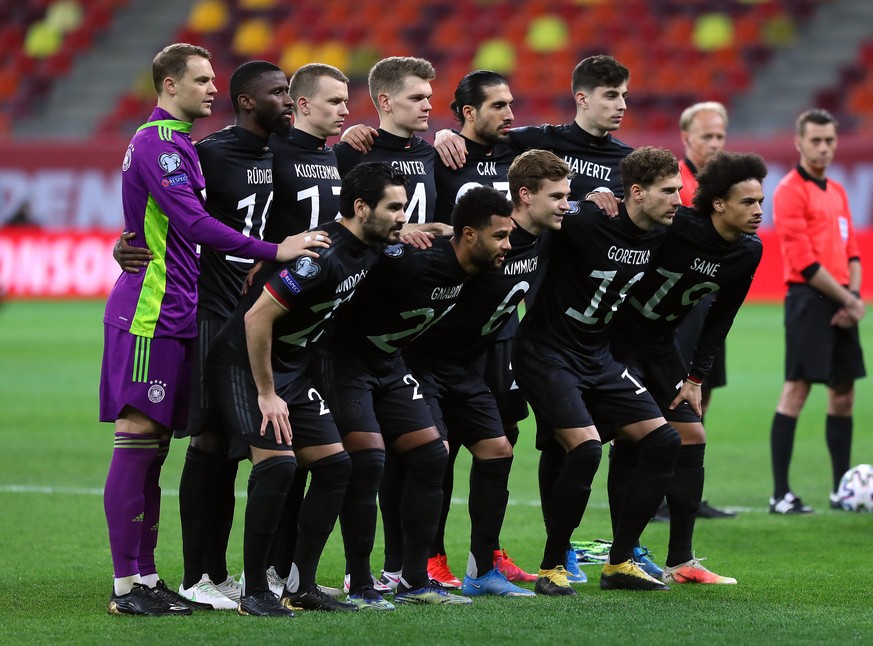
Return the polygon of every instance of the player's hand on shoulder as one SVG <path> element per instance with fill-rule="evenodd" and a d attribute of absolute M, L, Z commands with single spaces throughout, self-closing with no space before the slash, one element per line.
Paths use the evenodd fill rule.
<path fill-rule="evenodd" d="M 266 435 L 268 425 L 271 424 L 277 444 L 291 445 L 292 437 L 288 408 L 286 402 L 274 392 L 262 395 L 258 394 L 258 406 L 263 416 L 260 431 L 262 437 Z"/>
<path fill-rule="evenodd" d="M 437 151 L 444 165 L 454 170 L 456 170 L 464 166 L 467 154 L 466 146 L 463 137 L 448 129 L 441 129 L 435 134 L 434 147 Z"/>
<path fill-rule="evenodd" d="M 610 217 L 616 217 L 619 212 L 619 204 L 620 200 L 610 191 L 606 190 L 596 190 L 590 192 L 585 196 L 585 200 L 594 203 Z"/>
<path fill-rule="evenodd" d="M 318 258 L 319 254 L 312 249 L 327 248 L 331 245 L 331 240 L 328 234 L 323 231 L 307 231 L 295 235 L 286 237 L 278 246 L 276 260 L 280 262 L 286 262 L 302 256 L 307 256 L 313 258 Z"/>
<path fill-rule="evenodd" d="M 439 222 L 430 222 L 426 223 L 410 223 L 404 224 L 401 230 L 401 236 L 404 236 L 414 231 L 419 231 L 427 234 L 431 234 L 431 237 L 449 237 L 453 235 L 453 228 L 447 224 Z"/>
<path fill-rule="evenodd" d="M 412 230 L 401 234 L 400 239 L 402 243 L 410 245 L 418 249 L 426 249 L 431 247 L 434 235 L 421 230 Z"/>
<path fill-rule="evenodd" d="M 376 137 L 379 136 L 377 130 L 371 127 L 361 124 L 356 124 L 346 129 L 341 136 L 341 141 L 348 144 L 355 150 L 362 154 L 366 154 L 371 151 Z"/>
<path fill-rule="evenodd" d="M 147 266 L 153 257 L 151 252 L 148 248 L 131 246 L 127 242 L 136 236 L 136 232 L 128 232 L 124 231 L 116 242 L 113 248 L 113 257 L 125 273 L 140 274 L 140 268 Z"/>

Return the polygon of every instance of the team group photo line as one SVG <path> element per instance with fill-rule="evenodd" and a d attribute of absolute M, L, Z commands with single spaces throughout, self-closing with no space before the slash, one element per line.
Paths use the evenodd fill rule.
<path fill-rule="evenodd" d="M 105 305 L 99 414 L 115 431 L 103 498 L 114 574 L 108 609 L 111 614 L 160 616 L 229 609 L 244 615 L 293 618 L 296 612 L 393 611 L 397 605 L 472 605 L 477 597 L 573 596 L 587 578 L 570 538 L 582 521 L 601 460 L 606 458 L 611 540 L 601 542 L 601 590 L 668 591 L 671 585 L 738 583 L 701 565 L 693 542 L 696 519 L 734 517 L 703 500 L 706 435 L 703 422 L 713 390 L 726 383 L 724 342 L 761 261 L 762 185 L 768 169 L 757 153 L 725 152 L 728 111 L 718 102 L 696 103 L 677 116 L 684 157 L 652 145 L 635 149 L 615 137 L 628 107 L 629 69 L 608 54 L 585 57 L 571 72 L 574 118 L 561 125 L 515 126 L 509 82 L 495 71 L 476 70 L 459 79 L 453 97 L 432 97 L 433 65 L 423 58 L 394 56 L 377 61 L 367 76 L 379 128 L 350 119 L 348 76 L 330 64 L 308 63 L 288 77 L 276 64 L 258 59 L 241 64 L 228 79 L 215 79 L 209 50 L 178 42 L 161 49 L 151 64 L 157 107 L 131 138 L 122 162 L 123 229 L 113 251 L 120 273 Z M 785 379 L 772 422 L 773 515 L 812 513 L 787 482 L 796 424 L 813 383 L 827 385 L 826 439 L 833 467 L 830 506 L 841 508 L 840 479 L 849 468 L 855 380 L 866 375 L 857 327 L 866 310 L 860 296 L 861 264 L 846 193 L 827 173 L 836 151 L 838 123 L 826 110 L 812 108 L 793 118 L 798 163 L 779 183 L 772 200 L 785 277 Z M 545 532 L 541 563 L 530 574 L 514 562 L 501 541 L 519 423 L 530 415 L 539 457 L 539 495 Z M 159 576 L 155 556 L 159 530 L 162 468 L 173 436 L 188 442 L 181 474 L 164 474 L 178 486 L 183 569 L 178 589 Z M 469 550 L 462 578 L 450 570 L 445 544 L 455 461 L 462 449 L 469 451 Z M 227 550 L 234 516 L 237 473 L 241 460 L 251 461 L 245 501 L 242 575 L 228 572 Z M 339 519 L 346 575 L 336 588 L 316 580 L 317 564 Z M 220 86 L 227 87 L 236 121 L 194 143 L 190 135 L 194 120 L 209 117 Z M 670 523 L 666 558 L 659 566 L 639 540 L 653 517 Z M 458 125 L 422 139 L 435 101 L 447 103 Z M 379 513 L 385 539 L 382 567 L 372 568 Z"/>

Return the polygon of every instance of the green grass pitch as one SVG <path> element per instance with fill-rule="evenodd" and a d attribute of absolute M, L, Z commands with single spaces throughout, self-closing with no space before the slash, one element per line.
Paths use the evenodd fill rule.
<path fill-rule="evenodd" d="M 870 594 L 873 583 L 873 514 L 852 514 L 828 510 L 829 463 L 824 442 L 824 393 L 817 387 L 800 421 L 792 468 L 792 486 L 817 512 L 806 517 L 776 517 L 765 512 L 770 489 L 769 426 L 781 385 L 782 345 L 781 307 L 749 304 L 741 311 L 728 342 L 729 388 L 716 391 L 707 424 L 709 433 L 705 497 L 713 504 L 741 510 L 737 520 L 699 520 L 695 550 L 714 571 L 737 577 L 739 586 L 710 587 L 676 586 L 668 593 L 601 592 L 597 584 L 598 568 L 586 568 L 592 583 L 580 587 L 576 598 L 484 599 L 467 608 L 400 608 L 393 613 L 334 616 L 299 613 L 292 621 L 240 617 L 233 613 L 202 613 L 192 617 L 156 619 L 108 616 L 106 610 L 112 574 L 101 495 L 112 446 L 111 425 L 97 423 L 97 390 L 102 342 L 101 302 L 11 302 L 0 309 L 0 644 L 225 643 L 409 644 L 414 643 L 681 644 L 817 644 L 870 643 L 873 633 Z M 535 572 L 545 536 L 539 511 L 531 424 L 524 423 L 511 480 L 511 499 L 502 542 L 520 565 Z M 181 548 L 176 493 L 186 443 L 175 442 L 164 471 L 162 529 L 157 559 L 162 576 L 177 586 L 181 575 Z M 462 575 L 467 553 L 466 477 L 459 472 L 447 541 L 450 563 Z M 873 399 L 869 380 L 858 382 L 853 463 L 873 462 Z M 590 507 L 574 537 L 581 540 L 609 536 L 604 465 L 596 479 Z M 319 569 L 319 581 L 338 586 L 342 575 L 342 546 L 335 531 Z M 242 496 L 228 554 L 232 571 L 242 570 Z M 666 553 L 667 527 L 652 523 L 642 539 L 660 561 Z M 873 325 L 861 324 L 866 348 L 873 354 Z M 378 537 L 372 567 L 380 567 L 381 541 Z M 247 469 L 242 469 L 236 488 L 244 492 Z M 470 459 L 461 459 L 457 469 L 466 469 Z"/>

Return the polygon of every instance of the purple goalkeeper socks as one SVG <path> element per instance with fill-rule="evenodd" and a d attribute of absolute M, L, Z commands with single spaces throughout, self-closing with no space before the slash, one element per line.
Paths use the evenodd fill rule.
<path fill-rule="evenodd" d="M 148 472 L 159 451 L 159 441 L 158 437 L 116 432 L 113 453 L 104 491 L 104 507 L 109 533 L 109 539 L 115 577 L 120 578 L 140 573 L 138 559 L 145 518 L 145 486 Z"/>
<path fill-rule="evenodd" d="M 161 490 L 159 482 L 162 468 L 169 451 L 170 439 L 163 439 L 159 441 L 157 454 L 148 469 L 144 485 L 144 510 L 138 559 L 139 571 L 142 576 L 157 573 L 154 554 L 158 539 L 161 498 Z"/>

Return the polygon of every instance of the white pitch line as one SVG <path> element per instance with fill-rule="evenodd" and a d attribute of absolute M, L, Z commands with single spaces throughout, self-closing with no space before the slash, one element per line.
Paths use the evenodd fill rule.
<path fill-rule="evenodd" d="M 13 493 L 59 495 L 75 495 L 102 496 L 104 492 L 103 488 L 89 488 L 57 486 L 24 485 L 14 484 L 2 484 L 0 487 L 0 493 Z M 167 496 L 178 496 L 178 490 L 162 488 L 162 495 Z"/>
<path fill-rule="evenodd" d="M 0 485 L 0 492 L 7 493 L 24 493 L 47 494 L 51 495 L 58 494 L 103 496 L 103 488 L 86 488 L 64 487 L 8 484 Z"/>
<path fill-rule="evenodd" d="M 103 496 L 103 488 L 83 488 L 60 486 L 23 485 L 15 484 L 0 484 L 0 493 L 12 493 L 58 495 L 76 495 Z M 508 504 L 511 506 L 540 507 L 540 500 L 509 498 Z M 729 510 L 743 513 L 769 511 L 765 508 L 730 507 Z M 587 507 L 599 509 L 608 509 L 608 502 L 591 502 Z M 178 490 L 174 489 L 162 488 L 162 496 L 178 497 Z M 466 505 L 468 501 L 466 498 L 452 497 L 452 505 Z M 235 492 L 235 496 L 242 499 L 246 497 L 246 491 L 239 490 Z"/>

